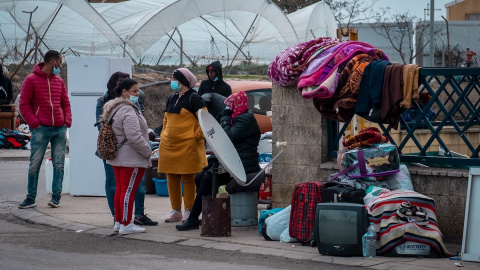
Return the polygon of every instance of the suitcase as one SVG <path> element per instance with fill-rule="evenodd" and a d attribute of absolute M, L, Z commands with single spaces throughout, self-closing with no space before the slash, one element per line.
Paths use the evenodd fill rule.
<path fill-rule="evenodd" d="M 364 204 L 363 198 L 365 197 L 365 191 L 361 189 L 355 189 L 351 187 L 340 185 L 331 186 L 325 187 L 322 193 L 322 202 L 326 203 L 327 202 L 340 202 L 351 203 Z"/>
<path fill-rule="evenodd" d="M 322 202 L 322 198 L 321 196 L 323 189 L 323 183 L 319 182 L 307 182 L 305 183 L 300 183 L 295 186 L 292 196 L 291 207 L 291 211 L 289 225 L 289 234 L 291 238 L 296 238 L 301 242 L 307 243 L 305 242 L 313 241 L 312 236 L 312 231 L 314 223 L 316 206 L 317 204 Z"/>

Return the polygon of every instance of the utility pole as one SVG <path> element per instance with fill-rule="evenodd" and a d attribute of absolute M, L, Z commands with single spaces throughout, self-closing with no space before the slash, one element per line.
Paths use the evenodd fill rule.
<path fill-rule="evenodd" d="M 434 15 L 435 11 L 434 6 L 435 0 L 430 0 L 430 41 L 429 52 L 430 66 L 433 67 L 434 67 Z"/>
<path fill-rule="evenodd" d="M 450 56 L 450 43 L 449 28 L 449 24 L 447 19 L 442 15 L 441 17 L 445 20 L 447 29 L 447 45 L 448 61 L 448 67 L 452 66 L 451 65 Z"/>
<path fill-rule="evenodd" d="M 36 8 L 32 11 L 31 12 L 25 11 L 21 11 L 24 13 L 28 13 L 30 14 L 29 19 L 27 34 L 25 48 L 24 53 L 24 57 L 26 54 L 27 48 L 29 36 L 30 25 L 31 25 L 32 14 L 37 10 L 38 6 L 36 6 Z"/>

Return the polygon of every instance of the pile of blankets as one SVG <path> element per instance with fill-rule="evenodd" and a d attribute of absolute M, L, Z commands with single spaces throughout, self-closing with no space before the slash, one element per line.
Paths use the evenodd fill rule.
<path fill-rule="evenodd" d="M 407 190 L 396 190 L 381 195 L 370 202 L 367 206 L 369 217 L 369 222 L 373 222 L 378 236 L 377 243 L 377 254 L 386 254 L 391 250 L 407 241 L 413 241 L 429 245 L 434 249 L 439 257 L 448 257 L 450 255 L 443 243 L 443 236 L 439 228 L 436 217 L 435 204 L 433 199 L 416 192 Z M 401 206 L 401 202 L 408 202 L 413 205 L 420 208 L 426 213 L 428 220 L 428 225 L 420 225 L 413 222 L 403 223 L 399 221 L 399 217 L 397 211 Z"/>
<path fill-rule="evenodd" d="M 390 124 L 393 128 L 397 128 L 402 110 L 411 108 L 411 99 L 418 98 L 418 73 L 419 67 L 415 65 L 393 65 L 383 51 L 367 43 L 355 41 L 342 42 L 334 38 L 322 37 L 317 39 L 291 47 L 279 54 L 272 62 L 269 67 L 268 74 L 271 81 L 281 86 L 286 86 L 296 84 L 303 98 L 312 99 L 317 110 L 325 116 L 336 121 L 344 122 L 350 119 L 355 113 L 373 122 Z"/>

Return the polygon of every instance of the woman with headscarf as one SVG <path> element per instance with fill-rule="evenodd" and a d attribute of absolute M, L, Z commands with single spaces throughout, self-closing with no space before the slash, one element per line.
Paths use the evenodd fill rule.
<path fill-rule="evenodd" d="M 259 160 L 259 156 L 257 149 L 261 134 L 259 127 L 252 111 L 248 109 L 248 99 L 245 92 L 241 91 L 231 95 L 225 100 L 226 108 L 220 120 L 220 124 L 232 142 L 235 148 L 238 153 L 247 176 L 247 183 L 253 179 L 256 174 L 260 171 Z M 202 197 L 206 195 L 210 195 L 212 190 L 212 174 L 210 169 L 212 165 L 210 164 L 202 172 L 198 174 L 195 180 L 197 187 L 197 193 L 193 207 L 189 217 L 183 224 L 176 226 L 176 229 L 182 231 L 195 229 L 199 229 L 200 221 L 198 218 L 202 211 Z M 265 177 L 258 177 L 251 185 L 243 187 L 239 186 L 232 178 L 229 173 L 218 174 L 218 182 L 219 186 L 226 185 L 226 191 L 231 194 L 239 192 L 258 191 Z"/>
<path fill-rule="evenodd" d="M 113 167 L 116 183 L 116 188 L 114 200 L 115 216 L 115 223 L 114 230 L 122 234 L 142 233 L 146 230 L 135 225 L 132 217 L 133 213 L 133 204 L 136 191 L 143 177 L 146 168 L 151 167 L 150 155 L 152 151 L 151 150 L 148 138 L 148 127 L 145 119 L 138 108 L 132 101 L 135 101 L 139 95 L 138 83 L 131 79 L 123 79 L 115 89 L 115 99 L 108 102 L 104 105 L 101 119 L 113 119 L 112 127 L 118 144 L 117 149 L 117 155 L 113 159 L 105 161 Z"/>
<path fill-rule="evenodd" d="M 171 87 L 174 92 L 168 99 L 164 113 L 163 128 L 160 135 L 161 139 L 159 149 L 158 172 L 162 172 L 167 174 L 167 184 L 172 210 L 170 214 L 165 220 L 165 222 L 175 222 L 187 219 L 192 208 L 196 190 L 195 187 L 195 175 L 199 172 L 207 165 L 204 136 L 197 117 L 197 112 L 200 108 L 206 110 L 206 105 L 202 99 L 193 88 L 197 82 L 196 78 L 187 68 L 179 68 L 173 72 L 173 78 L 171 82 Z M 182 200 L 182 195 L 181 182 L 183 183 L 184 195 L 184 207 L 185 211 L 183 215 L 181 210 Z"/>

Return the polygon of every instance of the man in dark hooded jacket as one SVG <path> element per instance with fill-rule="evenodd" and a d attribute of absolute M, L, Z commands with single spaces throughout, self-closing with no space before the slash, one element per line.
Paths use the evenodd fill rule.
<path fill-rule="evenodd" d="M 226 97 L 230 96 L 232 93 L 231 87 L 227 83 L 223 81 L 222 69 L 221 65 L 219 61 L 214 61 L 206 68 L 206 72 L 208 76 L 208 80 L 203 80 L 199 88 L 198 93 L 200 96 L 207 93 L 216 93 Z"/>
<path fill-rule="evenodd" d="M 226 100 L 226 97 L 216 93 L 206 93 L 201 96 L 205 103 L 208 111 L 217 121 L 218 122 L 220 122 L 220 119 L 223 115 L 226 108 L 224 101 Z"/>
<path fill-rule="evenodd" d="M 1 64 L 0 65 L 0 105 L 3 104 L 10 104 L 13 98 L 13 89 L 11 80 L 6 76 L 3 73 L 3 68 Z"/>

